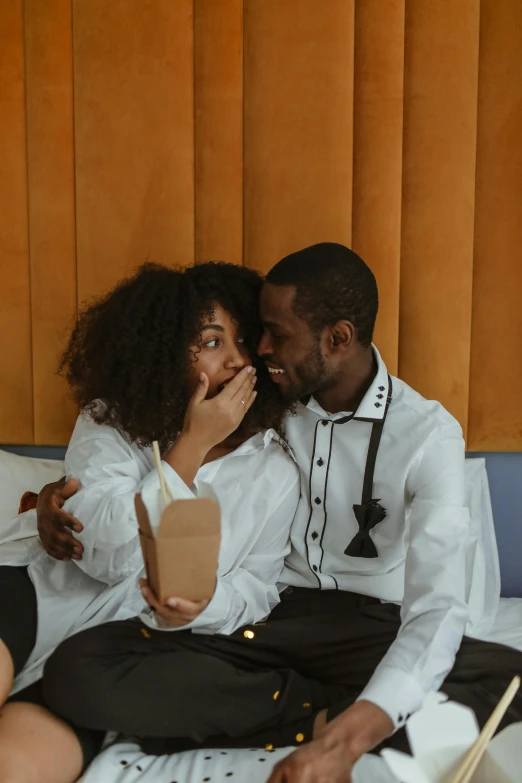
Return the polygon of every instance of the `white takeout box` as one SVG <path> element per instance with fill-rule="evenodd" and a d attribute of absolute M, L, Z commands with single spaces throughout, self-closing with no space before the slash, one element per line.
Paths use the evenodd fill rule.
<path fill-rule="evenodd" d="M 381 755 L 400 783 L 449 783 L 459 764 L 478 736 L 479 729 L 474 712 L 470 709 L 447 699 L 441 692 L 427 695 L 423 708 L 409 719 L 406 727 L 413 757 L 391 749 L 382 750 Z M 516 723 L 506 728 L 491 740 L 477 769 L 471 779 L 471 783 L 522 783 L 522 723 Z"/>

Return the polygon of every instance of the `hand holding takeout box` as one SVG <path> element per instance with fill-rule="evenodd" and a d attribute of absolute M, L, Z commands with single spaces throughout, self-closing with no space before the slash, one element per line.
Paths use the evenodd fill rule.
<path fill-rule="evenodd" d="M 158 450 L 155 443 L 155 457 L 160 480 L 161 493 L 137 494 L 135 500 L 140 539 L 148 582 L 162 604 L 169 596 L 176 596 L 192 601 L 211 600 L 216 584 L 221 533 L 220 510 L 216 497 L 209 485 L 202 485 L 197 499 L 187 488 L 183 496 L 175 500 L 164 477 Z"/>

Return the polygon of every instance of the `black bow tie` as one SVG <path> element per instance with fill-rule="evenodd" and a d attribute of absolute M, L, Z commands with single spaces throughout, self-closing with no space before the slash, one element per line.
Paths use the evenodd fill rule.
<path fill-rule="evenodd" d="M 379 499 L 373 499 L 363 505 L 353 505 L 354 512 L 359 525 L 359 531 L 352 540 L 343 554 L 350 556 L 355 557 L 375 558 L 379 556 L 377 550 L 369 534 L 371 529 L 374 527 L 386 517 L 387 512 L 380 504 Z"/>

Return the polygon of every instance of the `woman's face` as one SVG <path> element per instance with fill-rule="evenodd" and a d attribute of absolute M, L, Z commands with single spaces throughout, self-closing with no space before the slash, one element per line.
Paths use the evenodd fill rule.
<path fill-rule="evenodd" d="M 194 392 L 199 380 L 200 373 L 204 372 L 209 379 L 208 399 L 218 394 L 231 379 L 245 366 L 252 363 L 252 359 L 244 345 L 242 335 L 237 324 L 226 310 L 220 305 L 214 306 L 213 320 L 204 321 L 199 338 L 195 345 L 190 346 L 190 351 L 193 357 L 190 367 L 188 389 L 190 396 Z"/>

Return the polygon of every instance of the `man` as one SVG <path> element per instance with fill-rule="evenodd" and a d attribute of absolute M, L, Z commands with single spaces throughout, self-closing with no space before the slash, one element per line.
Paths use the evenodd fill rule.
<path fill-rule="evenodd" d="M 217 677 L 224 693 L 231 693 L 230 709 L 222 711 L 211 696 L 189 715 L 193 735 L 218 745 L 228 738 L 229 744 L 302 745 L 275 767 L 269 783 L 346 782 L 356 759 L 385 741 L 398 747 L 404 744 L 403 724 L 421 705 L 425 694 L 440 687 L 452 698 L 472 706 L 483 724 L 514 674 L 522 672 L 522 655 L 508 648 L 465 639 L 457 656 L 468 617 L 464 589 L 465 554 L 470 519 L 464 504 L 464 446 L 460 426 L 438 403 L 426 400 L 397 378 L 391 378 L 371 340 L 379 301 L 373 273 L 354 252 L 338 244 L 322 243 L 285 257 L 268 273 L 259 306 L 265 331 L 258 350 L 286 399 L 300 401 L 286 423 L 288 441 L 301 470 L 301 498 L 292 529 L 292 548 L 282 575 L 282 600 L 265 623 L 225 637 L 204 638 L 189 644 L 194 654 L 205 653 L 196 669 L 211 657 L 219 662 Z M 58 526 L 78 524 L 60 516 L 61 495 L 47 491 L 42 500 L 44 516 L 57 515 Z M 517 697 L 508 720 L 522 720 L 522 698 Z M 159 751 L 173 749 L 177 745 L 161 742 L 148 746 Z M 160 616 L 163 610 L 149 592 L 146 596 Z M 82 556 L 78 545 L 73 543 L 72 557 Z M 52 525 L 42 526 L 44 541 Z"/>

